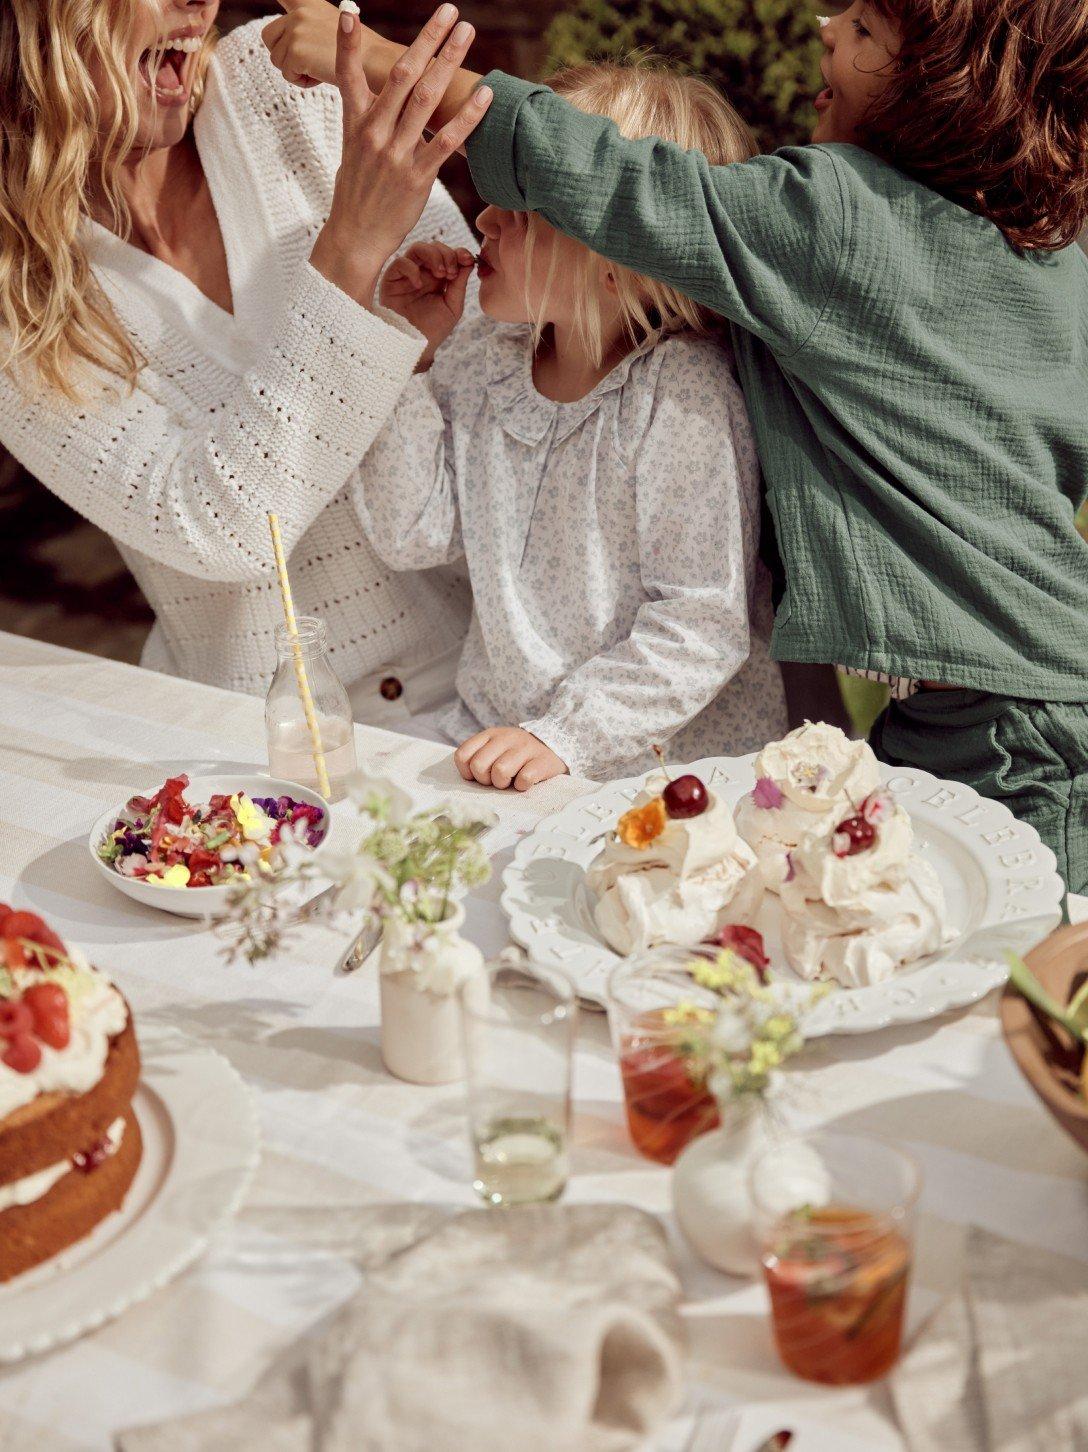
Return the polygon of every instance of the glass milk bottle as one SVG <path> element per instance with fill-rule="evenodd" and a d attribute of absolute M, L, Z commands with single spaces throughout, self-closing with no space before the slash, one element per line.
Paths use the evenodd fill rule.
<path fill-rule="evenodd" d="M 321 739 L 330 788 L 330 799 L 335 802 L 344 796 L 346 778 L 357 769 L 351 709 L 346 691 L 329 663 L 325 623 L 315 616 L 298 616 L 298 644 Z M 285 625 L 278 626 L 275 634 L 278 662 L 266 699 L 265 716 L 270 774 L 319 790 L 311 735 L 302 701 L 293 640 Z"/>

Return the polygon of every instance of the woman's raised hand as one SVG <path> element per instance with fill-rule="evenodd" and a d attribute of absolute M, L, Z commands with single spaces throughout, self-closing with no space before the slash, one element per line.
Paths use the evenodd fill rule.
<path fill-rule="evenodd" d="M 383 305 L 403 317 L 427 338 L 427 347 L 418 365 L 421 370 L 429 367 L 437 349 L 450 334 L 463 313 L 468 282 L 475 264 L 474 255 L 465 248 L 458 248 L 436 241 L 414 245 L 391 263 L 382 276 L 380 298 Z"/>
<path fill-rule="evenodd" d="M 419 220 L 441 165 L 462 145 L 485 114 L 492 97 L 489 88 L 480 87 L 429 141 L 423 131 L 457 72 L 475 34 L 472 25 L 458 21 L 455 6 L 443 4 L 390 71 L 385 87 L 375 96 L 368 87 L 363 65 L 361 30 L 357 17 L 342 11 L 337 32 L 336 81 L 343 103 L 343 149 L 329 217 L 315 242 L 311 260 L 314 267 L 364 305 L 370 306 L 381 269 Z"/>

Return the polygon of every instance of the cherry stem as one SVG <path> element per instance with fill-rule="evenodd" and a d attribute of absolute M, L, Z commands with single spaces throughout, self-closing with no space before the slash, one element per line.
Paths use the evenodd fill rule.
<path fill-rule="evenodd" d="M 651 749 L 657 758 L 666 776 L 667 780 L 671 782 L 673 779 L 669 772 L 662 747 L 660 745 L 654 744 Z"/>

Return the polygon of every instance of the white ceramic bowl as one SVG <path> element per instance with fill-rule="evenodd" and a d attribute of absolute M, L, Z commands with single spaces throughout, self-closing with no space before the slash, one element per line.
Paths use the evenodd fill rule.
<path fill-rule="evenodd" d="M 185 917 L 200 918 L 220 916 L 226 909 L 231 888 L 227 885 L 191 888 L 164 887 L 124 877 L 98 856 L 98 848 L 132 795 L 151 795 L 161 786 L 161 782 L 145 790 L 135 789 L 118 807 L 102 815 L 92 828 L 88 841 L 89 851 L 97 869 L 114 888 L 133 899 L 150 907 Z M 244 792 L 251 797 L 277 797 L 285 795 L 322 809 L 326 815 L 322 842 L 327 838 L 331 822 L 329 804 L 313 790 L 292 782 L 259 774 L 225 774 L 192 776 L 184 795 L 194 805 L 205 803 L 214 795 Z"/>

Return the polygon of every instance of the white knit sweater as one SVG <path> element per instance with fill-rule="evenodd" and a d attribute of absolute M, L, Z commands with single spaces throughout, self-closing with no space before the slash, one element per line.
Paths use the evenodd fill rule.
<path fill-rule="evenodd" d="M 89 222 L 88 243 L 95 272 L 146 362 L 132 396 L 101 397 L 80 407 L 56 397 L 29 396 L 0 373 L 0 440 L 50 489 L 113 537 L 157 616 L 144 665 L 253 694 L 265 690 L 275 662 L 273 633 L 281 613 L 265 516 L 273 508 L 280 518 L 298 610 L 326 619 L 334 667 L 352 690 L 357 716 L 367 719 L 367 687 L 373 683 L 374 720 L 383 716 L 377 682 L 386 674 L 411 679 L 423 664 L 457 650 L 469 616 L 468 589 L 460 575 L 437 569 L 397 575 L 379 561 L 363 534 L 346 486 L 413 371 L 423 340 L 397 318 L 368 312 L 315 271 L 307 259 L 330 204 L 341 145 L 339 96 L 327 86 L 304 92 L 286 84 L 270 65 L 257 22 L 233 31 L 218 46 L 194 130 L 227 250 L 234 316 L 218 308 L 179 272 Z M 445 189 L 436 187 L 413 238 L 444 237 L 454 245 L 472 245 L 471 233 Z"/>

